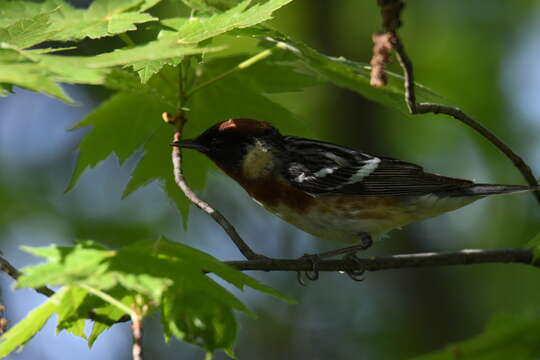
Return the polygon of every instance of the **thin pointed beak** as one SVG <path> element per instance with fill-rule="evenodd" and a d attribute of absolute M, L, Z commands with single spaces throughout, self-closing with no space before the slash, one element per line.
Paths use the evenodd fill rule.
<path fill-rule="evenodd" d="M 206 147 L 197 143 L 196 139 L 187 139 L 185 140 L 175 141 L 170 144 L 171 146 L 185 148 L 193 149 L 197 150 L 201 152 L 207 152 L 208 150 Z"/>

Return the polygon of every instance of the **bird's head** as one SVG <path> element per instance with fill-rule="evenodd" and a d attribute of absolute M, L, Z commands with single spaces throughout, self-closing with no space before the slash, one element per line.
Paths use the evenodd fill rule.
<path fill-rule="evenodd" d="M 278 130 L 267 122 L 251 119 L 240 118 L 229 120 L 215 124 L 200 135 L 193 139 L 182 140 L 173 142 L 171 146 L 194 149 L 204 154 L 225 170 L 235 170 L 240 168 L 245 158 L 250 150 L 258 146 L 267 146 L 269 150 L 279 145 L 281 135 Z"/>

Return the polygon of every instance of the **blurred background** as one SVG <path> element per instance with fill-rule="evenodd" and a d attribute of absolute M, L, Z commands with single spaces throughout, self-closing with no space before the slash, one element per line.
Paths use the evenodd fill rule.
<path fill-rule="evenodd" d="M 365 282 L 353 282 L 345 275 L 325 273 L 305 287 L 298 285 L 295 273 L 250 273 L 254 276 L 299 300 L 299 305 L 290 305 L 249 291 L 237 294 L 259 317 L 255 320 L 239 314 L 240 328 L 236 351 L 239 359 L 407 359 L 481 333 L 493 313 L 539 313 L 538 270 L 526 266 L 498 264 L 436 268 L 394 270 L 367 274 Z M 66 131 L 108 95 L 94 88 L 66 87 L 79 106 L 71 106 L 42 95 L 18 89 L 15 95 L 0 99 L 0 245 L 3 255 L 19 268 L 40 261 L 20 250 L 20 245 L 70 244 L 76 239 L 98 239 L 110 246 L 162 234 L 205 251 L 223 260 L 240 259 L 240 254 L 214 222 L 194 208 L 186 232 L 182 227 L 178 213 L 155 182 L 121 201 L 121 193 L 137 160 L 137 155 L 120 167 L 114 156 L 86 172 L 72 192 L 63 193 L 77 158 L 74 149 L 86 130 Z M 400 34 L 414 63 L 417 81 L 431 88 L 482 122 L 528 161 L 536 174 L 540 175 L 540 4 L 536 1 L 446 1 L 420 0 L 407 2 Z M 351 92 L 324 84 L 300 93 L 279 95 L 274 98 L 288 106 L 317 138 L 422 164 L 432 172 L 484 182 L 524 184 L 519 172 L 494 147 L 460 123 L 443 116 L 421 116 L 411 119 L 396 111 L 372 103 Z M 463 209 L 391 233 L 389 238 L 369 249 L 368 255 L 431 251 L 450 251 L 465 248 L 521 247 L 539 231 L 540 210 L 531 195 L 519 194 L 480 201 Z M 369 63 L 372 45 L 371 34 L 379 29 L 380 19 L 375 1 L 341 0 L 297 0 L 277 12 L 273 25 L 327 54 Z M 215 169 L 202 196 L 226 215 L 255 250 L 274 257 L 294 257 L 335 248 L 340 244 L 323 242 L 290 227 L 252 202 L 241 188 Z M 117 325 L 100 337 L 91 351 L 83 340 L 64 333 L 56 337 L 52 320 L 14 359 L 130 359 L 130 333 L 127 324 Z M 164 345 L 158 318 L 145 322 L 145 352 L 148 359 L 203 359 L 204 353 L 193 346 L 175 341 Z M 13 325 L 44 300 L 42 296 L 27 290 L 11 290 L 11 279 L 1 275 L 1 303 L 6 304 L 8 321 Z"/>

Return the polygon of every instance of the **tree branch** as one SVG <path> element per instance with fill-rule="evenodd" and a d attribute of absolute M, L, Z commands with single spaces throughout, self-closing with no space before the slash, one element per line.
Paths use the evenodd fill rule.
<path fill-rule="evenodd" d="M 0 270 L 5 273 L 13 279 L 17 280 L 21 274 L 21 272 L 7 261 L 7 260 L 0 256 Z M 56 292 L 47 287 L 41 287 L 33 290 L 47 297 L 52 297 Z M 111 321 L 92 311 L 88 315 L 88 319 L 95 321 L 107 323 Z M 111 324 L 117 323 L 126 322 L 130 320 L 130 315 L 124 315 L 119 319 Z"/>
<path fill-rule="evenodd" d="M 355 260 L 349 259 L 323 260 L 317 263 L 318 271 L 352 271 L 356 270 L 377 271 L 394 269 L 428 267 L 456 265 L 464 265 L 494 263 L 516 263 L 540 267 L 540 261 L 534 259 L 533 252 L 527 249 L 509 249 L 487 250 L 467 249 L 454 252 L 404 254 L 376 257 L 359 258 Z M 300 258 L 298 259 L 268 259 L 241 261 L 225 261 L 225 263 L 241 271 L 312 271 L 313 263 L 308 259 Z"/>
<path fill-rule="evenodd" d="M 177 147 L 172 147 L 172 159 L 175 182 L 189 200 L 200 209 L 205 212 L 213 218 L 215 222 L 219 224 L 231 239 L 245 258 L 250 259 L 260 259 L 265 257 L 254 252 L 244 241 L 240 236 L 234 227 L 223 215 L 197 196 L 197 195 L 187 184 L 183 175 L 182 166 L 182 160 L 181 149 Z M 165 121 L 176 126 L 176 131 L 174 135 L 173 141 L 177 141 L 181 140 L 181 134 L 186 121 L 181 112 L 177 116 L 173 117 L 169 113 L 164 113 L 163 117 Z"/>
<path fill-rule="evenodd" d="M 133 311 L 136 316 L 131 317 L 132 323 L 132 327 L 131 325 L 133 343 L 132 346 L 132 360 L 143 360 L 143 343 L 142 339 L 143 333 L 142 317 L 139 309 L 133 306 Z"/>
<path fill-rule="evenodd" d="M 404 73 L 405 101 L 411 114 L 423 114 L 430 113 L 437 114 L 441 113 L 452 117 L 469 126 L 499 149 L 505 155 L 511 160 L 514 165 L 521 173 L 531 187 L 538 187 L 538 183 L 534 174 L 526 162 L 498 137 L 480 123 L 457 107 L 452 107 L 434 103 L 416 102 L 413 65 L 405 50 L 404 46 L 397 34 L 397 29 L 401 26 L 400 17 L 404 4 L 401 0 L 377 0 L 381 9 L 381 13 L 384 31 L 390 35 L 390 42 Z M 540 191 L 537 190 L 533 193 L 540 205 Z M 372 77 L 377 76 L 372 72 Z"/>
<path fill-rule="evenodd" d="M 12 265 L 5 259 L 1 256 L 0 257 L 0 270 L 2 271 L 15 280 L 17 280 L 21 274 L 21 272 Z M 33 290 L 45 296 L 49 297 L 55 294 L 55 292 L 49 288 L 47 287 L 40 287 Z"/>

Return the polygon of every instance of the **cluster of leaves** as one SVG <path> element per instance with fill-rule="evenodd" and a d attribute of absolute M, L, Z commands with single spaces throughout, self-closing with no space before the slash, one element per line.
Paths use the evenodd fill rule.
<path fill-rule="evenodd" d="M 85 320 L 90 316 L 95 320 L 88 342 L 91 346 L 100 334 L 124 315 L 143 312 L 145 316 L 155 309 L 160 309 L 163 329 L 167 340 L 172 336 L 198 345 L 212 352 L 217 349 L 224 349 L 233 357 L 233 346 L 236 333 L 236 323 L 231 310 L 238 310 L 253 315 L 242 302 L 205 274 L 207 270 L 241 290 L 246 286 L 288 301 L 292 300 L 246 275 L 229 267 L 206 253 L 163 238 L 157 241 L 139 241 L 118 251 L 108 250 L 90 241 L 82 242 L 74 247 L 61 247 L 55 246 L 27 249 L 30 253 L 48 259 L 45 264 L 27 267 L 17 283 L 18 288 L 26 287 L 37 288 L 48 285 L 63 286 L 60 290 L 5 334 L 0 345 L 0 357 L 5 356 L 30 339 L 54 313 L 58 316 L 57 331 L 66 330 L 85 339 Z"/>
<path fill-rule="evenodd" d="M 50 95 L 69 103 L 73 102 L 59 83 L 97 85 L 113 90 L 113 94 L 73 128 L 91 127 L 79 146 L 79 158 L 68 189 L 73 188 L 84 171 L 115 154 L 121 163 L 141 149 L 143 153 L 124 191 L 125 197 L 151 181 L 159 181 L 186 221 L 190 204 L 173 182 L 169 144 L 174 130 L 161 121 L 161 113 L 187 109 L 189 120 L 185 136 L 197 134 L 216 122 L 235 117 L 254 118 L 271 122 L 288 134 L 301 128 L 293 114 L 274 100 L 271 94 L 299 91 L 324 81 L 352 90 L 368 98 L 406 113 L 403 97 L 402 77 L 389 73 L 389 84 L 381 89 L 369 86 L 369 66 L 345 59 L 329 57 L 306 45 L 262 24 L 291 0 L 96 0 L 86 9 L 76 8 L 61 0 L 30 1 L 4 0 L 0 3 L 0 95 L 9 95 L 16 86 Z M 163 239 L 136 243 L 116 251 L 104 249 L 92 242 L 84 242 L 74 247 L 52 247 L 28 250 L 34 254 L 48 259 L 46 264 L 27 268 L 17 283 L 17 287 L 63 286 L 58 292 L 5 334 L 0 345 L 0 356 L 6 355 L 30 339 L 54 313 L 58 314 L 58 327 L 84 337 L 84 322 L 90 315 L 96 321 L 88 340 L 91 345 L 101 332 L 121 317 L 137 310 L 145 315 L 159 309 L 166 338 L 173 336 L 198 345 L 210 352 L 223 348 L 231 355 L 236 333 L 233 310 L 249 311 L 240 301 L 202 272 L 210 271 L 238 288 L 246 286 L 289 300 L 275 291 L 224 265 L 210 256 L 185 246 Z M 198 188 L 203 188 L 209 165 L 204 158 L 190 153 L 184 164 L 191 184 Z M 271 55 L 263 61 L 240 67 L 248 57 L 261 51 Z M 418 87 L 417 96 L 422 102 L 440 98 L 424 87 Z M 251 47 L 238 52 L 231 49 L 239 37 L 251 43 Z M 160 5 L 168 10 L 166 16 L 160 16 Z"/>

